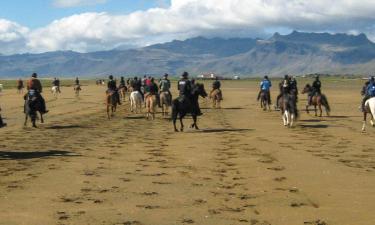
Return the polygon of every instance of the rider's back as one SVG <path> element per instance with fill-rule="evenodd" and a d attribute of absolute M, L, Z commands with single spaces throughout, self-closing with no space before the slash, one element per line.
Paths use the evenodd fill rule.
<path fill-rule="evenodd" d="M 28 81 L 27 88 L 29 90 L 33 90 L 37 91 L 41 93 L 42 91 L 42 86 L 40 81 L 36 78 L 32 78 Z"/>

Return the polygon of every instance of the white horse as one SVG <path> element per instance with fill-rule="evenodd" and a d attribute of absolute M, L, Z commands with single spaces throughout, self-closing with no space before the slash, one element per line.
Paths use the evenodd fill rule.
<path fill-rule="evenodd" d="M 142 101 L 143 101 L 141 93 L 138 91 L 132 91 L 130 95 L 130 111 L 133 112 L 137 113 L 141 113 L 142 109 Z"/>
<path fill-rule="evenodd" d="M 57 98 L 59 93 L 59 87 L 57 86 L 52 86 L 51 91 L 54 97 Z"/>
<path fill-rule="evenodd" d="M 365 102 L 364 120 L 363 121 L 362 131 L 366 131 L 366 127 L 367 113 L 370 113 L 371 115 L 370 124 L 373 126 L 375 126 L 375 97 L 373 97 L 371 98 Z"/>

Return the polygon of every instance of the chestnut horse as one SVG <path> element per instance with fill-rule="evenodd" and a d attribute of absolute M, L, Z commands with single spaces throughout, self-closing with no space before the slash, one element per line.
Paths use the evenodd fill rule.
<path fill-rule="evenodd" d="M 116 112 L 118 100 L 116 94 L 113 92 L 108 92 L 107 90 L 106 95 L 106 103 L 107 113 L 108 119 L 111 119 L 112 116 L 113 118 L 114 112 Z"/>
<path fill-rule="evenodd" d="M 319 116 L 322 117 L 322 106 L 324 106 L 326 111 L 327 116 L 329 116 L 330 110 L 330 106 L 326 97 L 324 94 L 319 94 L 311 97 L 311 105 L 314 106 L 315 114 L 316 117 L 317 115 L 317 107 L 318 107 L 320 112 Z M 303 90 L 302 93 L 303 94 L 307 93 L 308 96 L 312 95 L 313 89 L 310 85 L 311 84 L 307 84 Z M 306 106 L 306 110 L 308 114 L 309 112 L 309 101 Z"/>
<path fill-rule="evenodd" d="M 212 101 L 213 108 L 221 108 L 221 102 L 223 99 L 222 95 L 222 91 L 219 89 L 214 89 L 216 90 L 212 90 L 210 94 L 209 98 L 213 100 Z"/>
<path fill-rule="evenodd" d="M 147 94 L 146 94 L 145 98 L 146 104 L 147 113 L 146 114 L 146 118 L 149 119 L 151 115 L 152 120 L 156 119 L 155 118 L 156 104 L 156 95 L 154 94 L 149 94 L 151 93 Z"/>

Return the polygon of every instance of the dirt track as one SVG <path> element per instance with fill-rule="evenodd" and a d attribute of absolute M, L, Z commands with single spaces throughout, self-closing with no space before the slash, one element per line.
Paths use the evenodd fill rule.
<path fill-rule="evenodd" d="M 361 115 L 358 109 L 360 82 L 341 81 L 325 83 L 324 91 L 328 96 L 333 111 L 331 117 L 316 118 L 301 111 L 302 117 L 294 129 L 283 128 L 279 112 L 262 112 L 255 100 L 257 88 L 254 82 L 223 82 L 224 101 L 222 110 L 210 109 L 210 104 L 202 102 L 204 116 L 199 119 L 200 131 L 187 130 L 183 133 L 174 133 L 170 122 L 157 115 L 156 121 L 146 121 L 142 116 L 129 114 L 127 103 L 121 107 L 112 121 L 106 120 L 104 109 L 104 88 L 95 86 L 84 87 L 80 100 L 74 99 L 72 88 L 64 88 L 62 96 L 55 100 L 47 93 L 48 107 L 51 111 L 46 118 L 46 123 L 37 130 L 23 127 L 22 100 L 13 90 L 3 91 L 0 101 L 8 127 L 0 129 L 0 225 L 27 224 L 123 224 L 130 225 L 151 224 L 204 224 L 227 225 L 231 224 L 274 225 L 375 225 L 375 150 L 373 139 L 374 131 L 368 127 L 368 133 L 361 133 Z M 300 110 L 306 101 L 306 96 L 300 96 Z"/>

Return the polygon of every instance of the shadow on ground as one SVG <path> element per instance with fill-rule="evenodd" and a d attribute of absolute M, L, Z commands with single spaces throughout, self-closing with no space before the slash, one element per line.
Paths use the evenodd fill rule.
<path fill-rule="evenodd" d="M 0 151 L 0 160 L 23 160 L 39 158 L 54 157 L 69 157 L 82 156 L 68 151 L 54 150 L 50 150 L 48 151 L 32 151 L 28 152 L 12 151 Z"/>

